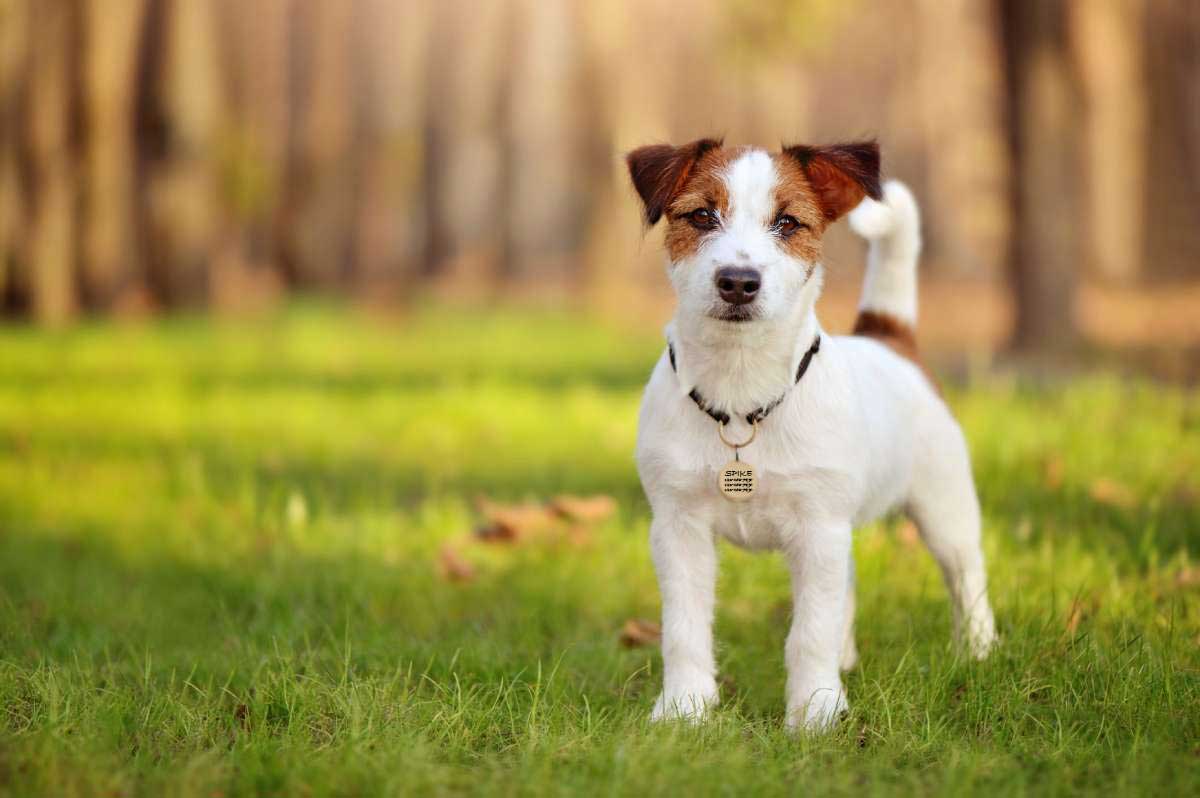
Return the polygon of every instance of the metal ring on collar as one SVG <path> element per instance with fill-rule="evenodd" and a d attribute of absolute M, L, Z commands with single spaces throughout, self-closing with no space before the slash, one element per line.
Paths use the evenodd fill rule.
<path fill-rule="evenodd" d="M 728 440 L 724 434 L 724 424 L 718 423 L 718 431 L 721 441 L 726 445 L 735 450 L 746 446 L 753 442 L 756 436 L 759 422 L 755 421 L 752 425 L 750 437 L 745 441 L 741 443 L 735 443 Z"/>

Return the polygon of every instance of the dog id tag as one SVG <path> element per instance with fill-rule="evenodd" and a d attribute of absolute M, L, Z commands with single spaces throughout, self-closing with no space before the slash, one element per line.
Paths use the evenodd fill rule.
<path fill-rule="evenodd" d="M 719 486 L 726 499 L 737 502 L 749 500 L 754 494 L 757 486 L 756 474 L 753 466 L 740 460 L 736 459 L 728 463 L 722 470 L 720 475 Z"/>

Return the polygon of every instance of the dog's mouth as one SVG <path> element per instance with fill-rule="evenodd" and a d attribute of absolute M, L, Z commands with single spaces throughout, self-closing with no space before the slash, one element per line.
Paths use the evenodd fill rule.
<path fill-rule="evenodd" d="M 749 322 L 758 318 L 759 314 L 751 304 L 737 305 L 726 303 L 720 303 L 709 311 L 709 317 L 722 321 L 737 323 Z"/>

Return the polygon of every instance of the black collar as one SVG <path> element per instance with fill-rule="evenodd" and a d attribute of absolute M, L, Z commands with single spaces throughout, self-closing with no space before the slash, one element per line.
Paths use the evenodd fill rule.
<path fill-rule="evenodd" d="M 725 412 L 713 409 L 694 386 L 688 395 L 699 408 L 723 426 L 730 421 L 730 416 Z M 773 401 L 746 414 L 745 418 L 748 424 L 753 425 L 765 419 L 767 415 L 781 403 L 786 396 L 786 391 Z M 807 371 L 812 359 L 819 350 L 821 338 L 818 332 L 810 347 L 801 359 L 796 372 L 794 384 L 798 383 Z M 676 359 L 673 345 L 668 339 L 668 350 L 671 369 L 676 372 Z"/>

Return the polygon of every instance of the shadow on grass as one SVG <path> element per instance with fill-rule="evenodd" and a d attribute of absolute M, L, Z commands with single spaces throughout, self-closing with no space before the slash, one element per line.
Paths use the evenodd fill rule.
<path fill-rule="evenodd" d="M 1013 480 L 1004 490 L 980 484 L 984 516 L 1031 545 L 1050 539 L 1075 541 L 1084 549 L 1102 552 L 1116 562 L 1131 565 L 1140 570 L 1162 562 L 1180 552 L 1186 552 L 1192 559 L 1200 555 L 1200 506 L 1185 497 L 1166 496 L 1124 507 L 1095 500 L 1083 486 L 1067 485 L 1051 489 L 1037 483 Z"/>
<path fill-rule="evenodd" d="M 448 387 L 461 387 L 481 384 L 518 386 L 532 391 L 556 391 L 583 384 L 601 391 L 633 391 L 643 387 L 653 366 L 652 362 L 591 364 L 584 370 L 574 363 L 518 365 L 502 370 L 487 364 L 449 370 L 419 370 L 398 367 L 394 370 L 356 368 L 352 373 L 269 364 L 249 371 L 191 368 L 177 383 L 196 394 L 221 389 L 243 392 L 270 391 L 323 392 L 340 398 L 385 393 L 400 394 L 421 393 Z M 0 375 L 0 389 L 25 392 L 51 389 L 126 390 L 143 386 L 162 376 L 145 370 L 79 369 L 64 372 L 23 369 Z"/>
<path fill-rule="evenodd" d="M 389 564 L 361 553 L 316 558 L 283 546 L 234 562 L 203 564 L 158 551 L 140 552 L 136 560 L 101 542 L 86 528 L 6 532 L 0 539 L 0 660 L 29 673 L 46 664 L 60 671 L 65 684 L 87 691 L 126 691 L 140 701 L 173 696 L 190 684 L 219 701 L 232 719 L 239 702 L 266 701 L 276 723 L 286 726 L 291 705 L 277 694 L 313 684 L 335 693 L 356 682 L 375 684 L 401 679 L 419 697 L 445 703 L 448 712 L 464 695 L 491 694 L 518 686 L 517 705 L 532 711 L 538 689 L 563 707 L 643 717 L 660 688 L 661 658 L 657 648 L 625 649 L 616 636 L 625 618 L 657 616 L 657 598 L 649 568 L 599 562 L 606 554 L 598 549 L 512 549 L 467 584 L 448 583 L 437 575 L 434 557 L 420 554 Z M 882 681 L 921 679 L 928 668 L 966 668 L 949 648 L 949 608 L 943 595 L 908 596 L 882 613 L 873 605 L 860 627 L 860 642 L 868 665 L 846 676 L 856 701 Z M 723 604 L 716 631 L 721 643 L 722 701 L 745 720 L 776 726 L 784 717 L 783 642 L 787 632 L 786 614 L 771 606 L 754 606 L 749 617 Z M 612 570 L 613 579 L 596 581 L 596 568 Z M 944 688 L 934 686 L 932 694 L 941 701 Z"/>
<path fill-rule="evenodd" d="M 399 669 L 441 685 L 537 680 L 539 671 L 567 659 L 571 690 L 588 690 L 593 707 L 616 702 L 631 675 L 646 668 L 650 651 L 626 651 L 616 637 L 624 618 L 653 613 L 656 597 L 633 581 L 616 582 L 601 596 L 586 578 L 598 550 L 511 550 L 482 564 L 473 582 L 449 583 L 438 574 L 436 549 L 414 551 L 391 563 L 361 551 L 314 557 L 278 539 L 248 550 L 244 557 L 212 563 L 189 561 L 149 544 L 130 557 L 103 541 L 86 526 L 29 529 L 7 524 L 0 543 L 0 650 L 8 662 L 30 667 L 42 661 L 84 670 L 110 668 L 130 679 L 150 669 L 157 678 L 249 688 L 261 667 L 279 668 L 335 683 L 347 677 L 392 678 Z"/>

